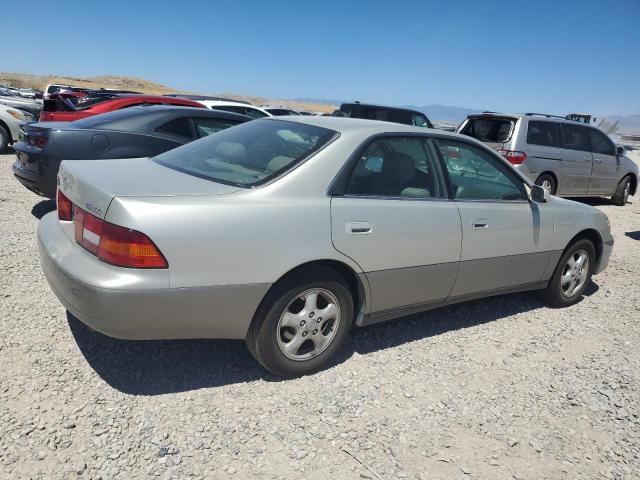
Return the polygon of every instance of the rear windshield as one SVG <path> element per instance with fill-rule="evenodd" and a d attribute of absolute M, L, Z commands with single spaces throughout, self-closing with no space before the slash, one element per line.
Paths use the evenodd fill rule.
<path fill-rule="evenodd" d="M 460 133 L 477 139 L 484 142 L 499 143 L 503 143 L 510 140 L 515 120 L 507 118 L 470 118 L 465 126 Z"/>
<path fill-rule="evenodd" d="M 262 184 L 289 170 L 299 163 L 312 155 L 337 136 L 337 132 L 314 126 L 292 122 L 261 119 L 236 126 L 161 154 L 153 158 L 155 162 L 178 171 L 217 182 L 246 188 Z"/>

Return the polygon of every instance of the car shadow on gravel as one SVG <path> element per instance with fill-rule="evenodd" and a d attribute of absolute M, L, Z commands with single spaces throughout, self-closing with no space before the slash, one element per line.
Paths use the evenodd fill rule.
<path fill-rule="evenodd" d="M 625 236 L 626 236 L 634 240 L 640 241 L 640 230 L 636 230 L 636 231 L 625 232 Z"/>
<path fill-rule="evenodd" d="M 266 371 L 255 361 L 246 348 L 244 341 L 232 340 L 191 340 L 135 341 L 120 340 L 105 336 L 88 328 L 67 311 L 67 317 L 70 329 L 81 352 L 94 371 L 110 386 L 124 393 L 138 395 L 158 395 L 253 381 L 261 379 L 271 383 L 283 380 Z M 395 347 L 402 344 L 456 330 L 472 327 L 499 320 L 520 313 L 542 309 L 546 306 L 535 293 L 520 293 L 472 301 L 442 308 L 363 328 L 353 330 L 344 348 L 329 364 L 327 369 L 341 364 L 355 353 L 364 354 Z M 584 293 L 589 297 L 599 289 L 593 281 Z"/>
<path fill-rule="evenodd" d="M 32 207 L 31 214 L 38 219 L 40 219 L 46 214 L 56 210 L 56 204 L 55 200 L 47 199 L 48 200 L 43 200 L 39 202 Z"/>

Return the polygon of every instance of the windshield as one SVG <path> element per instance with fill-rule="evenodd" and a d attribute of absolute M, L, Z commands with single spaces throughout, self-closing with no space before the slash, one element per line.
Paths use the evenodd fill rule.
<path fill-rule="evenodd" d="M 154 161 L 167 167 L 192 175 L 222 183 L 243 187 L 251 187 L 264 183 L 290 169 L 319 150 L 336 136 L 337 132 L 319 127 L 291 122 L 262 119 L 239 125 L 169 151 L 154 157 Z"/>
<path fill-rule="evenodd" d="M 470 118 L 465 126 L 460 133 L 477 139 L 483 142 L 498 143 L 509 142 L 513 128 L 514 120 L 507 118 Z"/>

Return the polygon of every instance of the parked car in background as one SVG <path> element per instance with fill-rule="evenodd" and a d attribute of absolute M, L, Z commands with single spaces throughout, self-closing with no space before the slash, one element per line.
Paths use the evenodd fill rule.
<path fill-rule="evenodd" d="M 273 116 L 297 116 L 301 115 L 300 113 L 291 109 L 286 108 L 278 106 L 262 106 L 261 108 Z"/>
<path fill-rule="evenodd" d="M 55 84 L 50 84 L 45 87 L 43 95 L 46 100 L 57 94 L 67 94 L 71 93 L 82 94 L 88 94 L 91 92 L 103 92 L 115 94 L 119 93 L 124 94 L 140 94 L 140 92 L 120 89 L 101 88 L 97 89 L 67 85 Z"/>
<path fill-rule="evenodd" d="M 625 205 L 629 196 L 635 194 L 639 178 L 638 166 L 624 154 L 624 150 L 616 145 L 607 135 L 594 126 L 556 116 L 540 114 L 507 115 L 487 112 L 468 116 L 458 129 L 459 133 L 478 139 L 502 154 L 520 171 L 536 184 L 542 186 L 552 194 L 563 196 L 610 196 L 616 205 Z"/>
<path fill-rule="evenodd" d="M 29 99 L 21 97 L 13 91 L 2 87 L 0 87 L 0 104 L 4 105 L 25 111 L 37 117 L 44 106 L 41 101 L 33 99 Z"/>
<path fill-rule="evenodd" d="M 245 102 L 218 100 L 204 100 L 199 102 L 208 108 L 235 113 L 248 116 L 254 119 L 273 116 L 269 112 L 259 107 L 254 106 Z"/>
<path fill-rule="evenodd" d="M 357 102 L 353 103 L 343 103 L 338 110 L 333 113 L 334 116 L 375 120 L 385 121 L 428 128 L 433 128 L 433 125 L 424 113 L 409 109 L 394 107 L 366 104 Z"/>
<path fill-rule="evenodd" d="M 203 95 L 189 94 L 185 94 L 173 93 L 171 94 L 163 94 L 165 96 L 190 99 L 191 100 L 202 101 L 204 100 L 221 101 L 239 103 L 247 105 L 252 105 L 248 102 L 221 97 Z"/>
<path fill-rule="evenodd" d="M 86 118 L 72 122 L 50 122 L 34 123 L 24 126 L 19 142 L 14 145 L 17 157 L 13 167 L 14 176 L 28 189 L 40 195 L 51 198 L 55 198 L 57 173 L 62 160 L 96 160 L 120 158 L 151 157 L 221 130 L 248 121 L 248 117 L 200 108 L 165 106 L 138 106 Z"/>
<path fill-rule="evenodd" d="M 456 134 L 401 125 L 353 119 L 297 116 L 259 119 L 220 132 L 149 159 L 62 162 L 56 212 L 44 216 L 39 225 L 38 238 L 42 267 L 53 291 L 72 314 L 94 329 L 111 336 L 133 339 L 202 338 L 244 338 L 252 354 L 266 368 L 277 375 L 294 376 L 318 370 L 336 355 L 354 325 L 363 326 L 467 299 L 540 288 L 551 305 L 568 306 L 578 301 L 591 278 L 607 266 L 613 243 L 607 216 L 593 207 L 552 196 L 513 169 L 503 157 L 474 139 Z M 457 168 L 461 156 L 472 162 L 484 175 L 468 175 Z"/>
<path fill-rule="evenodd" d="M 35 121 L 35 117 L 29 113 L 15 108 L 0 104 L 0 152 L 3 152 L 7 147 L 9 145 L 17 141 L 19 136 L 21 122 Z"/>
<path fill-rule="evenodd" d="M 40 122 L 53 121 L 61 122 L 72 121 L 99 114 L 136 106 L 163 105 L 181 106 L 203 108 L 202 103 L 186 99 L 161 96 L 134 94 L 118 94 L 106 92 L 97 92 L 96 94 L 78 97 L 74 95 L 68 96 L 64 94 L 58 94 L 46 101 L 39 118 Z"/>

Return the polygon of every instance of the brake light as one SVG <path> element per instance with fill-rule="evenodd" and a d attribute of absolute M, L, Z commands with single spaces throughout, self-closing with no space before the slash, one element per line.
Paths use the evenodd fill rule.
<path fill-rule="evenodd" d="M 75 239 L 83 248 L 97 256 L 103 261 L 117 266 L 135 268 L 168 268 L 167 261 L 151 239 L 144 234 L 140 232 L 113 224 L 100 219 L 77 207 L 74 207 L 74 223 Z"/>
<path fill-rule="evenodd" d="M 62 191 L 58 189 L 57 194 L 57 207 L 59 220 L 70 221 L 72 220 L 72 203 L 62 192 Z"/>
<path fill-rule="evenodd" d="M 503 150 L 499 150 L 499 153 L 503 155 L 511 164 L 517 165 L 522 164 L 526 160 L 527 156 L 525 152 L 519 151 Z"/>
<path fill-rule="evenodd" d="M 44 148 L 47 144 L 49 139 L 47 130 L 41 132 L 37 131 L 29 131 L 26 137 L 26 142 L 31 145 L 37 148 Z"/>

